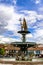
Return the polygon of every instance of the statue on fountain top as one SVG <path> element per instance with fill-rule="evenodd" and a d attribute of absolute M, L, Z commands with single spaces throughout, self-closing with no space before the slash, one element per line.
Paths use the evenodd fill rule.
<path fill-rule="evenodd" d="M 21 23 L 20 22 L 21 26 L 21 30 L 23 31 L 27 31 L 27 26 L 25 18 L 23 20 L 23 24 Z"/>

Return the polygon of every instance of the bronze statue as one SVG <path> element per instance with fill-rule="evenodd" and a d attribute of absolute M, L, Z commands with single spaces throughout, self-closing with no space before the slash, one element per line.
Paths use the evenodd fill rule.
<path fill-rule="evenodd" d="M 23 24 L 21 23 L 20 22 L 21 26 L 21 30 L 23 31 L 27 31 L 27 26 L 25 18 L 23 20 Z"/>

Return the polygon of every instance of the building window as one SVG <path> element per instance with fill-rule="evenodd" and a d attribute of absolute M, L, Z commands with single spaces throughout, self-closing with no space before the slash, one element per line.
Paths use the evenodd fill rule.
<path fill-rule="evenodd" d="M 36 54 L 40 54 L 40 51 L 38 50 L 37 49 Z"/>

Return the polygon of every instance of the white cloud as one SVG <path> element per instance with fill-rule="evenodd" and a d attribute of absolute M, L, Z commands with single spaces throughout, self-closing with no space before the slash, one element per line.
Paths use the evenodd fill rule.
<path fill-rule="evenodd" d="M 35 3 L 38 4 L 42 1 L 40 0 L 36 0 Z"/>
<path fill-rule="evenodd" d="M 6 31 L 5 27 L 6 27 L 8 23 L 7 22 L 10 18 L 10 14 L 9 16 L 7 15 L 11 12 L 8 12 L 9 8 L 5 8 L 7 7 L 3 5 L 0 5 L 0 34 Z"/>
<path fill-rule="evenodd" d="M 20 36 L 21 39 L 21 36 L 19 34 L 17 34 L 17 32 L 20 28 L 19 28 L 20 26 L 19 25 L 20 25 L 20 21 L 19 21 L 19 18 L 21 18 L 22 16 L 25 16 L 23 14 L 18 14 L 18 13 L 16 13 L 16 10 L 12 6 L 10 6 L 9 7 L 4 5 L 0 5 L 0 25 L 2 25 L 1 27 L 3 27 L 3 29 L 2 28 L 0 29 L 1 33 L 4 33 L 2 31 L 4 31 L 5 32 L 7 28 L 7 30 L 12 31 L 14 33 L 14 36 L 18 36 L 19 37 Z M 9 38 L 7 38 L 2 36 L 2 38 L 0 38 L 2 42 L 12 42 L 12 41 L 19 41 L 19 38 L 18 39 L 14 38 L 14 40 L 13 40 L 13 38 L 11 38 L 10 41 Z M 4 31 L 5 28 L 5 31 Z M 1 31 L 1 30 L 3 30 Z M 3 26 L 4 26 L 4 27 Z M 12 40 L 11 40 L 12 39 Z"/>
<path fill-rule="evenodd" d="M 36 4 L 40 4 L 41 2 L 41 0 L 31 0 Z"/>
<path fill-rule="evenodd" d="M 5 37 L 3 37 L 1 39 L 4 42 L 5 41 L 5 42 L 18 41 L 21 40 L 21 35 L 17 34 L 17 31 L 20 30 L 20 26 L 19 25 L 20 25 L 19 18 L 22 18 L 25 17 L 26 19 L 28 27 L 32 27 L 33 24 L 35 24 L 33 27 L 34 28 L 35 27 L 35 32 L 33 33 L 33 35 L 30 34 L 30 35 L 27 35 L 27 37 L 26 38 L 28 38 L 31 37 L 31 39 L 30 40 L 33 40 L 37 42 L 38 41 L 39 42 L 39 37 L 40 37 L 40 42 L 43 42 L 42 39 L 43 38 L 42 35 L 43 35 L 43 28 L 42 27 L 43 27 L 43 21 L 40 22 L 37 22 L 37 18 L 39 21 L 43 19 L 43 15 L 42 14 L 38 14 L 36 11 L 28 11 L 28 10 L 25 10 L 20 12 L 24 12 L 24 14 L 19 14 L 17 13 L 16 9 L 11 6 L 8 7 L 8 6 L 5 6 L 5 5 L 0 5 L 0 25 L 3 25 L 1 26 L 2 28 L 0 30 L 2 34 L 2 31 L 4 31 L 5 30 L 6 31 L 6 29 L 13 32 L 14 33 L 14 36 L 18 36 L 19 37 L 20 36 L 20 38 L 17 39 L 15 38 L 13 39 L 13 38 L 8 38 L 7 37 L 5 38 Z M 25 16 L 25 14 L 28 14 Z M 36 24 L 35 23 L 36 23 Z M 37 29 L 38 28 L 38 29 Z M 42 28 L 42 29 L 41 28 Z"/>
<path fill-rule="evenodd" d="M 43 6 L 38 9 L 41 11 L 43 11 Z"/>
<path fill-rule="evenodd" d="M 6 38 L 8 37 L 3 37 L 2 40 L 3 42 L 7 43 L 16 42 L 14 41 L 18 39 L 8 38 L 10 37 Z"/>
<path fill-rule="evenodd" d="M 5 42 L 4 41 L 0 41 L 0 44 L 5 44 Z"/>
<path fill-rule="evenodd" d="M 37 15 L 38 20 L 43 20 L 43 14 L 39 14 L 41 15 Z"/>
<path fill-rule="evenodd" d="M 38 9 L 38 14 L 39 12 L 42 16 L 43 14 L 43 5 L 40 5 Z"/>
<path fill-rule="evenodd" d="M 43 29 L 36 29 L 34 34 L 35 38 L 37 38 L 43 36 Z"/>
<path fill-rule="evenodd" d="M 2 44 L 4 43 L 8 43 L 9 45 L 9 43 L 18 41 L 18 42 L 22 39 L 18 38 L 19 39 L 13 38 L 2 36 L 0 34 L 0 45 L 2 42 Z"/>
<path fill-rule="evenodd" d="M 37 14 L 39 13 L 35 11 L 29 11 L 25 10 L 20 12 L 25 12 L 23 13 L 28 14 L 26 17 L 26 18 L 28 21 L 28 26 L 31 28 L 35 29 L 33 33 L 33 35 L 30 39 L 28 34 L 27 36 L 27 41 L 32 41 L 36 42 L 41 43 L 43 44 L 43 14 L 39 14 L 41 13 Z"/>
<path fill-rule="evenodd" d="M 34 36 L 32 34 L 28 34 L 27 36 L 26 34 L 26 38 L 32 38 Z"/>
<path fill-rule="evenodd" d="M 30 24 L 31 24 L 36 22 L 36 18 L 41 19 L 43 19 L 43 16 L 42 18 L 43 15 L 39 15 L 38 15 L 36 11 L 28 11 L 26 10 L 21 12 L 27 13 L 29 15 L 25 16 L 24 14 L 20 14 L 16 13 L 16 10 L 12 7 L 10 5 L 10 7 L 2 5 L 0 5 L 0 9 L 2 14 L 1 15 L 3 18 L 2 19 L 5 23 L 5 21 L 7 22 L 7 26 L 5 28 L 9 30 L 16 31 L 19 29 L 18 23 L 19 24 L 20 24 L 19 19 L 19 18 L 23 18 L 24 17 L 29 21 L 31 21 L 27 23 Z M 3 19 L 4 19 L 4 20 L 3 20 Z"/>
<path fill-rule="evenodd" d="M 37 14 L 37 12 L 33 10 L 34 11 L 29 10 L 31 11 L 27 10 L 23 10 L 19 12 L 24 12 L 25 14 L 34 15 L 36 16 Z"/>
<path fill-rule="evenodd" d="M 0 5 L 0 23 L 2 23 L 2 25 L 4 24 L 2 22 L 7 23 L 6 27 L 5 25 L 5 29 L 7 29 L 12 31 L 16 31 L 20 28 L 17 27 L 20 27 L 16 24 L 20 24 L 19 19 L 20 18 L 25 15 L 16 13 L 15 7 L 14 9 L 12 6 L 8 6 L 10 7 L 4 5 Z M 3 21 L 1 21 L 1 20 L 2 20 Z M 1 30 L 2 30 L 2 29 L 1 28 Z"/>
<path fill-rule="evenodd" d="M 43 14 L 38 14 L 38 12 L 36 11 L 31 11 L 27 10 L 23 10 L 19 12 L 24 12 L 22 13 L 27 14 L 25 17 L 28 22 L 27 21 L 28 25 L 30 25 L 36 23 L 38 19 L 39 21 L 42 20 L 43 20 Z"/>
<path fill-rule="evenodd" d="M 43 44 L 43 29 L 36 29 L 33 35 L 33 38 L 32 38 L 35 42 Z"/>
<path fill-rule="evenodd" d="M 17 0 L 13 0 L 13 3 L 16 4 Z"/>

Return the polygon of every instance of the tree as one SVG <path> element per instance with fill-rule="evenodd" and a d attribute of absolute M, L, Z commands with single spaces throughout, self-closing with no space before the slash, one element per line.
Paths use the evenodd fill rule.
<path fill-rule="evenodd" d="M 5 52 L 4 48 L 0 48 L 0 55 L 4 55 L 5 53 Z"/>

